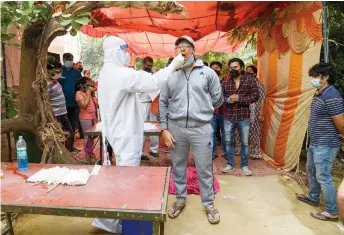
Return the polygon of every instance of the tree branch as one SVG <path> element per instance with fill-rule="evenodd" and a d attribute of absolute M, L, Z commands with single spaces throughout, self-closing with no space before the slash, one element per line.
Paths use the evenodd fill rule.
<path fill-rule="evenodd" d="M 185 12 L 183 12 L 183 6 L 177 3 L 172 1 L 164 2 L 156 1 L 158 2 L 150 2 L 140 1 L 134 2 L 112 1 L 86 1 L 88 2 L 82 1 L 78 1 L 68 8 L 63 11 L 63 14 L 81 14 L 86 12 L 90 12 L 101 8 L 120 7 L 124 4 L 125 8 L 131 7 L 132 8 L 145 9 L 157 12 L 161 14 L 166 15 L 170 13 L 182 14 L 182 15 L 186 16 Z"/>
<path fill-rule="evenodd" d="M 37 132 L 36 131 L 30 120 L 19 116 L 18 118 L 4 119 L 1 122 L 1 134 L 6 133 L 12 132 L 25 131 L 33 133 Z"/>

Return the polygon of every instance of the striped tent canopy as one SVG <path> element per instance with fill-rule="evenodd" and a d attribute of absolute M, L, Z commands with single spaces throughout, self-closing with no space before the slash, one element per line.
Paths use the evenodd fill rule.
<path fill-rule="evenodd" d="M 186 34 L 196 39 L 196 53 L 200 55 L 208 51 L 214 51 L 232 53 L 242 41 L 234 41 L 232 45 L 227 45 L 227 38 L 231 36 L 230 31 L 236 27 L 258 18 L 265 19 L 274 12 L 278 12 L 278 16 L 274 25 L 266 26 L 258 32 L 258 40 L 257 47 L 259 78 L 264 84 L 266 91 L 266 105 L 265 109 L 266 117 L 264 121 L 261 145 L 265 158 L 275 166 L 289 170 L 295 167 L 298 161 L 310 114 L 310 105 L 314 92 L 308 76 L 308 69 L 319 61 L 322 38 L 321 18 L 322 14 L 322 6 L 320 2 L 284 2 L 280 1 L 268 2 L 179 2 L 184 6 L 188 17 L 172 15 L 164 16 L 147 10 L 111 8 L 107 9 L 101 9 L 92 13 L 93 17 L 100 23 L 96 25 L 87 25 L 82 28 L 82 32 L 93 37 L 102 37 L 107 34 L 117 35 L 127 41 L 134 55 L 143 56 L 150 55 L 156 58 L 169 57 L 174 56 L 174 43 L 176 38 Z"/>

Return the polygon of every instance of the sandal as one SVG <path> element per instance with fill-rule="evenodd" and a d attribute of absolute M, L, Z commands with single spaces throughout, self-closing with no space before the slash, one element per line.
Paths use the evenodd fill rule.
<path fill-rule="evenodd" d="M 185 207 L 185 203 L 184 203 L 180 205 L 176 204 L 178 203 L 176 201 L 172 206 L 173 212 L 168 212 L 168 217 L 172 219 L 174 219 L 178 217 L 181 213 Z M 177 212 L 180 211 L 177 215 L 173 215 Z"/>
<path fill-rule="evenodd" d="M 324 221 L 336 221 L 340 218 L 339 217 L 335 218 L 332 218 L 327 216 L 321 213 L 324 213 L 322 212 L 316 213 L 316 214 L 312 212 L 310 214 L 313 218 Z"/>
<path fill-rule="evenodd" d="M 219 212 L 217 209 L 212 210 L 208 209 L 206 209 L 207 218 L 209 223 L 212 224 L 218 224 L 220 221 L 220 217 L 216 218 L 215 215 L 220 213 Z M 210 219 L 208 215 L 211 215 L 213 219 Z"/>
<path fill-rule="evenodd" d="M 304 194 L 300 194 L 296 193 L 297 199 L 310 205 L 314 206 L 318 206 L 320 204 L 318 203 L 317 203 L 309 199 L 309 197 Z"/>

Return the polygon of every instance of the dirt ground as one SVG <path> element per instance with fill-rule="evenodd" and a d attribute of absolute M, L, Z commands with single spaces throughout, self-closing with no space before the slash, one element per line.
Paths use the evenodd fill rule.
<path fill-rule="evenodd" d="M 324 222 L 316 220 L 309 216 L 309 212 L 319 210 L 322 208 L 314 208 L 296 200 L 294 193 L 302 191 L 295 181 L 279 176 L 251 177 L 250 178 L 231 176 L 224 176 L 222 175 L 217 177 L 219 178 L 221 190 L 216 196 L 216 206 L 219 210 L 221 214 L 221 222 L 217 225 L 212 225 L 208 224 L 204 211 L 200 202 L 200 197 L 192 195 L 188 197 L 186 208 L 178 218 L 173 220 L 169 219 L 165 226 L 165 234 L 168 235 L 240 235 L 310 235 L 336 235 L 342 234 L 337 226 L 338 222 Z M 53 216 L 21 215 L 15 220 L 14 227 L 16 235 L 73 235 L 96 234 L 109 234 L 107 233 L 96 233 L 90 224 L 92 219 Z M 169 196 L 169 206 L 174 202 L 174 196 Z"/>

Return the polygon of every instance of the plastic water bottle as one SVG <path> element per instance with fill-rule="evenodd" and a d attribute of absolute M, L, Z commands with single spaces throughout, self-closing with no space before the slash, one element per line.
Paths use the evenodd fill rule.
<path fill-rule="evenodd" d="M 19 136 L 18 140 L 16 144 L 17 157 L 18 169 L 20 171 L 24 171 L 28 170 L 28 161 L 27 150 L 26 146 L 27 146 L 25 141 L 22 136 Z"/>

